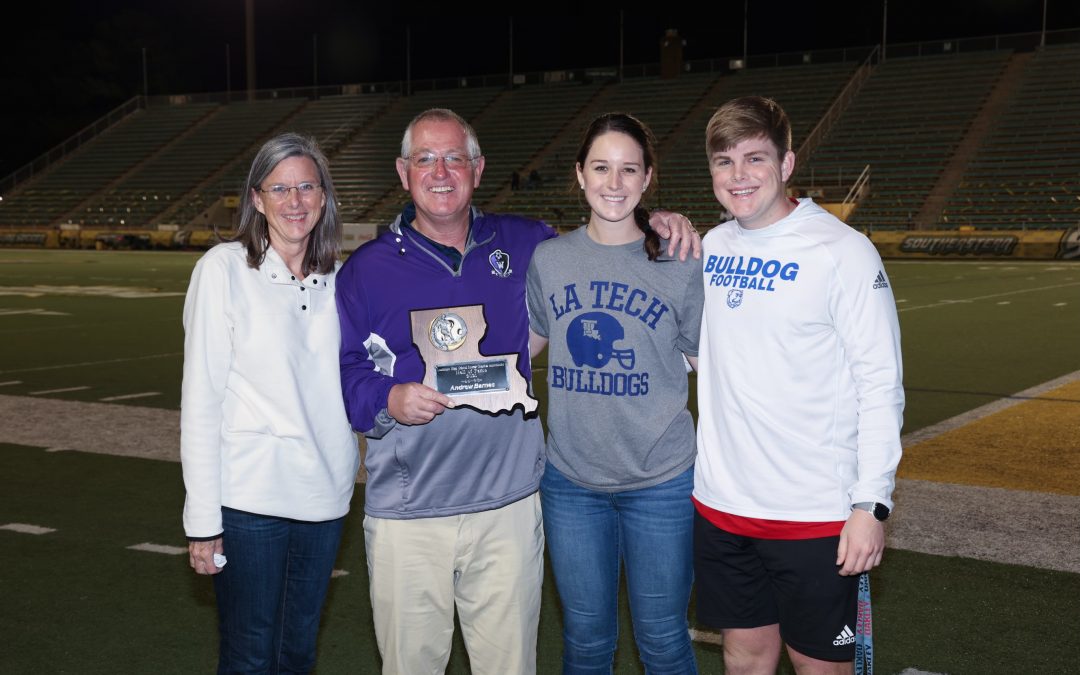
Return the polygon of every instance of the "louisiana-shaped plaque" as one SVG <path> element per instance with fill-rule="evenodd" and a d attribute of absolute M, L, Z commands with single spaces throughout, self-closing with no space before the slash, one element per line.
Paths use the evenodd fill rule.
<path fill-rule="evenodd" d="M 471 407 L 481 411 L 496 414 L 510 412 L 518 405 L 527 413 L 534 413 L 538 401 L 528 394 L 528 384 L 517 368 L 518 354 L 482 355 L 478 348 L 487 328 L 482 304 L 456 307 L 411 311 L 412 337 L 426 365 L 423 384 L 454 398 L 458 405 Z"/>

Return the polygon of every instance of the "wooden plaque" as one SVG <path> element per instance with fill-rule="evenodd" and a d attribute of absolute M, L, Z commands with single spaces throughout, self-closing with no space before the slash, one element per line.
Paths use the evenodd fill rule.
<path fill-rule="evenodd" d="M 528 394 L 528 384 L 517 368 L 519 354 L 481 355 L 479 345 L 488 328 L 482 304 L 456 307 L 411 311 L 412 338 L 426 364 L 423 384 L 454 398 L 458 406 L 466 406 L 492 414 L 509 413 L 518 405 L 527 413 L 536 412 L 538 402 Z"/>

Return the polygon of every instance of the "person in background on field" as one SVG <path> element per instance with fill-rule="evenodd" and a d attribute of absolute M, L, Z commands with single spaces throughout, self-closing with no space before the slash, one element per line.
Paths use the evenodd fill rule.
<path fill-rule="evenodd" d="M 653 135 L 643 123 L 628 114 L 608 113 L 593 120 L 577 153 L 576 177 L 592 212 L 587 226 L 539 245 L 528 269 L 528 294 L 533 353 L 548 345 L 547 463 L 540 487 L 547 547 L 563 608 L 563 673 L 610 673 L 618 638 L 618 605 L 620 566 L 625 568 L 634 635 L 646 673 L 696 673 L 697 668 L 686 616 L 693 579 L 692 552 L 694 509 L 691 499 L 696 451 L 693 422 L 687 407 L 688 383 L 684 357 L 696 361 L 703 298 L 699 260 L 681 262 L 663 253 L 665 244 L 650 226 L 643 200 L 658 178 Z"/>
<path fill-rule="evenodd" d="M 486 354 L 517 354 L 518 375 L 531 382 L 524 276 L 537 243 L 555 235 L 544 223 L 516 216 L 485 213 L 471 203 L 485 165 L 476 134 L 466 121 L 448 109 L 432 109 L 418 115 L 406 128 L 396 166 L 401 183 L 412 199 L 385 233 L 354 252 L 340 272 L 338 300 L 342 326 L 341 372 L 344 397 L 352 426 L 367 435 L 364 533 L 375 631 L 385 674 L 442 673 L 449 659 L 456 611 L 473 673 L 480 675 L 526 674 L 535 672 L 544 544 L 538 486 L 544 466 L 543 438 L 539 420 L 519 411 L 493 416 L 455 405 L 455 400 L 423 384 L 425 365 L 411 335 L 410 310 L 483 304 L 488 329 L 481 343 Z M 667 213 L 671 227 L 685 246 L 697 239 L 686 218 Z"/>
<path fill-rule="evenodd" d="M 726 673 L 774 673 L 783 642 L 798 673 L 852 673 L 859 629 L 868 625 L 869 589 L 864 574 L 880 563 L 884 549 L 884 521 L 890 513 L 896 470 L 901 454 L 900 432 L 904 402 L 899 329 L 894 299 L 880 257 L 868 239 L 807 199 L 792 200 L 784 192 L 794 167 L 789 120 L 776 102 L 758 96 L 732 100 L 719 108 L 706 127 L 706 148 L 715 196 L 734 218 L 715 227 L 704 239 L 705 309 L 701 335 L 698 383 L 699 428 L 694 497 L 696 503 L 695 564 L 698 621 L 722 629 Z"/>
<path fill-rule="evenodd" d="M 242 194 L 236 239 L 211 248 L 195 265 L 184 308 L 185 341 L 181 420 L 181 458 L 187 494 L 183 520 L 189 543 L 189 562 L 197 574 L 213 575 L 219 618 L 219 672 L 308 672 L 314 669 L 318 626 L 359 464 L 359 452 L 341 400 L 337 355 L 340 331 L 334 295 L 341 226 L 327 161 L 313 140 L 287 132 L 266 142 L 255 156 Z"/>

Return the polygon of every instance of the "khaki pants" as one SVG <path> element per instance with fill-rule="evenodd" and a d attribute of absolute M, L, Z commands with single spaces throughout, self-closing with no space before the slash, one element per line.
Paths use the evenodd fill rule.
<path fill-rule="evenodd" d="M 537 631 L 541 596 L 544 539 L 539 495 L 535 494 L 498 509 L 454 516 L 404 520 L 364 517 L 364 530 L 375 631 L 385 675 L 443 674 L 449 659 L 456 608 L 474 675 L 532 675 L 535 671 Z"/>

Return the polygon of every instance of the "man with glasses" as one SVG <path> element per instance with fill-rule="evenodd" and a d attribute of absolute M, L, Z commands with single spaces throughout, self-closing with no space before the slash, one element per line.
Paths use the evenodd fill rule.
<path fill-rule="evenodd" d="M 485 354 L 517 354 L 519 375 L 531 381 L 524 277 L 535 246 L 555 233 L 543 223 L 515 216 L 484 213 L 470 203 L 485 166 L 475 132 L 465 120 L 448 109 L 431 109 L 414 118 L 404 134 L 396 171 L 412 199 L 386 233 L 354 252 L 338 275 L 337 298 L 342 329 L 341 372 L 346 409 L 354 428 L 367 435 L 365 516 L 365 541 L 376 635 L 385 673 L 443 672 L 449 658 L 456 607 L 473 674 L 535 673 L 536 641 L 543 573 L 543 530 L 537 489 L 545 462 L 541 424 L 520 411 L 494 416 L 455 406 L 454 400 L 422 384 L 425 365 L 412 339 L 409 310 L 483 304 L 488 330 L 481 344 Z M 671 214 L 667 220 L 685 249 L 699 244 L 684 218 Z"/>

